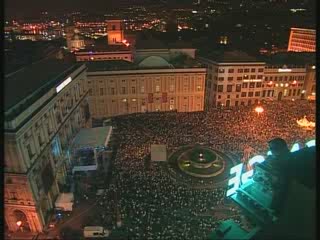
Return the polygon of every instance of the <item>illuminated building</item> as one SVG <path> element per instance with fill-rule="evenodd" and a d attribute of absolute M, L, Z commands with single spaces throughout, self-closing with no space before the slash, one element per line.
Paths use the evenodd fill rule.
<path fill-rule="evenodd" d="M 89 99 L 90 113 L 93 118 L 98 119 L 124 114 L 142 112 L 165 111 L 170 111 L 175 110 L 179 112 L 203 111 L 204 107 L 204 87 L 206 71 L 200 64 L 192 60 L 182 65 L 177 64 L 173 61 L 169 62 L 162 58 L 157 56 L 151 56 L 144 59 L 138 64 L 121 61 L 87 62 L 88 70 L 87 88 L 89 91 Z"/>
<path fill-rule="evenodd" d="M 306 68 L 303 66 L 292 66 L 292 67 L 272 65 L 267 65 L 264 72 L 265 73 L 264 78 L 264 82 L 265 86 L 264 90 L 265 92 L 272 91 L 273 93 L 273 99 L 282 100 L 290 100 L 294 99 L 294 100 L 303 98 L 303 93 L 304 85 L 306 74 Z"/>
<path fill-rule="evenodd" d="M 124 36 L 124 31 L 123 20 L 108 20 L 107 23 L 107 29 L 108 41 L 108 45 L 121 45 L 123 44 Z"/>
<path fill-rule="evenodd" d="M 295 28 L 291 28 L 291 29 L 288 46 L 288 51 L 301 52 L 315 52 L 316 50 L 316 30 L 312 29 Z"/>
<path fill-rule="evenodd" d="M 304 89 L 305 93 L 305 98 L 309 100 L 316 100 L 316 66 L 314 65 L 307 65 L 306 68 L 306 73 Z"/>
<path fill-rule="evenodd" d="M 269 58 L 259 61 L 249 56 L 244 53 L 235 51 L 236 52 L 226 52 L 222 54 L 218 54 L 205 57 L 199 57 L 199 60 L 203 62 L 207 68 L 206 93 L 206 98 L 205 102 L 208 107 L 213 106 L 229 106 L 250 105 L 265 99 L 274 100 L 290 100 L 303 99 L 311 95 L 315 88 L 315 70 L 315 66 L 306 66 L 305 63 L 311 60 L 303 60 L 305 64 L 297 63 L 291 63 L 294 56 L 285 56 L 285 58 L 280 54 L 273 58 Z M 286 66 L 283 62 L 287 62 L 291 65 Z M 280 62 L 276 58 L 280 58 Z"/>
<path fill-rule="evenodd" d="M 75 33 L 71 39 L 71 49 L 74 50 L 78 51 L 79 49 L 83 49 L 85 46 L 84 38 L 79 35 L 79 32 L 76 28 L 74 32 Z"/>
<path fill-rule="evenodd" d="M 200 57 L 199 59 L 206 65 L 207 69 L 206 92 L 206 106 L 210 107 L 215 106 L 227 106 L 225 107 L 244 105 L 249 105 L 253 104 L 261 99 L 263 86 L 262 86 L 265 67 L 265 62 L 258 61 L 254 58 L 247 55 L 246 53 L 236 51 L 234 52 L 226 52 L 222 54 L 213 54 L 206 57 Z"/>
<path fill-rule="evenodd" d="M 86 68 L 84 64 L 69 64 L 56 60 L 42 60 L 11 74 L 5 76 L 5 100 L 4 147 L 5 151 L 4 166 L 4 200 L 5 224 L 10 231 L 41 232 L 48 221 L 48 214 L 54 207 L 54 202 L 66 180 L 66 172 L 69 167 L 68 154 L 68 146 L 72 138 L 85 124 L 88 118 L 88 107 L 86 101 L 87 92 L 84 87 L 86 79 Z"/>
<path fill-rule="evenodd" d="M 76 59 L 76 61 L 96 61 L 117 60 L 123 60 L 131 62 L 133 62 L 133 53 L 131 49 L 124 45 L 113 45 L 109 46 L 105 46 L 104 48 L 98 48 L 96 47 L 83 49 L 78 51 L 75 53 Z"/>

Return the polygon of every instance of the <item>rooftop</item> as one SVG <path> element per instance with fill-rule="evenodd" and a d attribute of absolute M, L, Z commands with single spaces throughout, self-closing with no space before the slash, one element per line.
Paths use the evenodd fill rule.
<path fill-rule="evenodd" d="M 105 44 L 101 44 L 94 46 L 88 46 L 84 49 L 82 49 L 78 51 L 79 53 L 88 52 L 109 52 L 126 51 L 131 51 L 131 48 L 127 47 L 124 45 L 108 45 L 107 43 Z"/>
<path fill-rule="evenodd" d="M 304 66 L 307 64 L 313 65 L 316 61 L 316 53 L 308 52 L 282 52 L 284 53 L 279 53 L 269 56 L 263 56 L 259 57 L 260 60 L 266 62 L 267 64 L 274 65 L 287 65 L 287 66 L 291 65 L 300 66 Z"/>
<path fill-rule="evenodd" d="M 5 101 L 4 108 L 6 112 L 21 101 L 25 99 L 30 95 L 34 94 L 36 95 L 27 101 L 22 108 L 29 106 L 38 99 L 42 96 L 49 90 L 71 73 L 82 64 L 78 63 L 65 63 L 64 61 L 52 59 L 46 59 L 27 66 L 21 69 L 16 72 L 6 75 L 4 80 L 5 92 Z M 22 109 L 17 110 L 21 112 Z"/>
<path fill-rule="evenodd" d="M 191 43 L 183 41 L 162 41 L 154 38 L 151 38 L 147 39 L 140 39 L 136 41 L 136 49 L 142 49 L 140 50 L 147 49 L 181 49 L 185 48 L 190 49 L 188 48 L 193 48 Z"/>
<path fill-rule="evenodd" d="M 200 57 L 204 57 L 213 61 L 221 63 L 248 62 L 259 62 L 259 60 L 252 56 L 251 56 L 244 52 L 235 50 L 236 51 L 215 51 L 201 54 Z"/>
<path fill-rule="evenodd" d="M 131 70 L 154 69 L 173 69 L 196 68 L 201 68 L 202 64 L 191 58 L 185 55 L 182 55 L 168 61 L 161 57 L 157 56 L 150 56 L 144 59 L 138 63 L 133 63 L 122 60 L 99 61 L 95 61 L 85 62 L 88 68 L 88 72 L 103 71 L 110 71 Z"/>

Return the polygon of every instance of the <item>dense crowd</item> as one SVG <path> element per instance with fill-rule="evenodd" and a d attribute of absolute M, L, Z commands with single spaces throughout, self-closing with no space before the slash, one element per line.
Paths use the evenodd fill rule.
<path fill-rule="evenodd" d="M 223 152 L 228 152 L 241 159 L 244 149 L 249 146 L 253 148 L 255 152 L 265 155 L 267 151 L 267 142 L 273 138 L 280 137 L 286 140 L 289 146 L 296 142 L 303 144 L 308 140 L 315 138 L 315 131 L 303 129 L 297 125 L 296 121 L 306 116 L 308 120 L 315 121 L 315 104 L 305 101 L 289 102 L 275 102 L 263 103 L 264 112 L 258 115 L 254 110 L 254 106 L 244 106 L 240 108 L 231 110 L 221 109 L 213 109 L 206 112 L 182 113 L 171 112 L 167 113 L 156 113 L 136 114 L 114 118 L 115 129 L 114 133 L 119 142 L 119 145 L 114 164 L 113 175 L 113 181 L 105 196 L 105 202 L 101 202 L 102 211 L 101 215 L 107 225 L 112 221 L 109 216 L 116 216 L 115 221 L 122 225 L 123 233 L 131 239 L 205 239 L 212 230 L 216 228 L 221 220 L 232 218 L 241 225 L 245 223 L 238 210 L 225 202 L 225 188 L 207 189 L 194 189 L 172 180 L 164 167 L 165 163 L 153 162 L 146 168 L 151 144 L 165 144 L 171 152 L 183 145 L 201 143 Z M 234 213 L 221 218 L 211 212 L 221 207 Z"/>

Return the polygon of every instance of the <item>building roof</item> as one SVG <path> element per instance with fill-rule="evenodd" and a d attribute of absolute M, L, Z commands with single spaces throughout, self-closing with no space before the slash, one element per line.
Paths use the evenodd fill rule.
<path fill-rule="evenodd" d="M 136 49 L 168 49 L 168 46 L 161 41 L 157 39 L 151 38 L 152 39 L 140 40 L 140 39 L 136 41 Z"/>
<path fill-rule="evenodd" d="M 110 71 L 131 70 L 154 69 L 172 69 L 195 68 L 201 68 L 202 64 L 197 61 L 196 60 L 184 55 L 182 55 L 168 61 L 161 57 L 157 56 L 149 56 L 145 58 L 139 63 L 134 63 L 122 60 L 97 61 L 93 61 L 85 62 L 88 68 L 88 72 L 105 71 Z"/>
<path fill-rule="evenodd" d="M 108 144 L 112 131 L 112 127 L 108 126 L 106 127 L 88 128 L 80 129 L 79 133 L 76 136 L 73 142 L 73 148 L 88 148 L 86 147 L 95 148 L 106 147 Z"/>
<path fill-rule="evenodd" d="M 61 81 L 68 75 L 70 74 L 77 68 L 83 64 L 77 63 L 65 63 L 64 61 L 52 59 L 46 59 L 27 66 L 21 69 L 16 72 L 6 75 L 4 81 L 5 81 L 4 86 L 5 93 L 4 106 L 6 112 L 8 110 L 29 96 L 35 93 L 35 96 L 29 99 L 26 105 L 30 106 L 34 102 L 42 96 L 51 88 Z"/>
<path fill-rule="evenodd" d="M 314 52 L 282 52 L 284 53 L 280 53 L 274 54 L 270 56 L 264 56 L 258 57 L 262 60 L 260 61 L 264 61 L 268 64 L 273 65 L 277 65 L 281 66 L 285 65 L 290 66 L 294 65 L 295 66 L 306 66 L 304 65 L 308 64 L 312 65 L 315 64 L 316 58 L 316 53 Z"/>
<path fill-rule="evenodd" d="M 201 57 L 204 57 L 216 62 L 221 63 L 241 62 L 259 62 L 255 57 L 251 56 L 244 52 L 235 50 L 233 51 L 218 51 L 206 53 L 203 53 Z"/>

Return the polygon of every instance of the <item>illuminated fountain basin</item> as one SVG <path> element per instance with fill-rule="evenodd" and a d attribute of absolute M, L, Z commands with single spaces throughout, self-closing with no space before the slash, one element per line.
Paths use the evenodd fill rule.
<path fill-rule="evenodd" d="M 216 176 L 222 173 L 225 167 L 225 163 L 220 155 L 214 151 L 208 148 L 200 146 L 196 146 L 184 152 L 178 157 L 177 162 L 180 170 L 189 175 L 196 177 L 207 178 Z"/>

